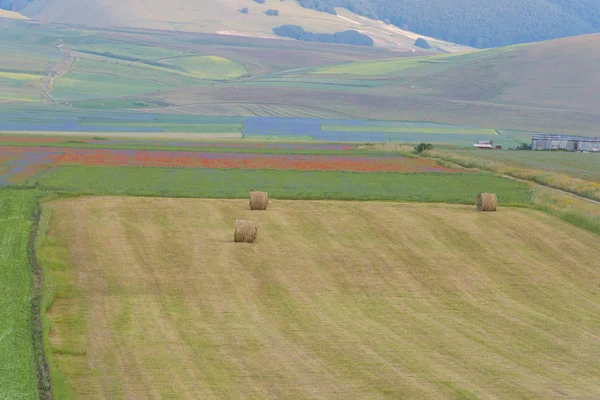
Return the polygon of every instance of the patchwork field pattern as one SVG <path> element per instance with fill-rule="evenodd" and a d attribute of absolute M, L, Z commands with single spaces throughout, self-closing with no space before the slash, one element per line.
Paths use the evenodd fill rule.
<path fill-rule="evenodd" d="M 389 121 L 369 121 L 346 119 L 258 117 L 214 116 L 203 116 L 124 111 L 103 111 L 61 107 L 59 108 L 41 107 L 37 110 L 8 107 L 4 110 L 0 110 L 0 131 L 19 131 L 92 132 L 105 133 L 116 132 L 149 133 L 153 132 L 176 133 L 210 133 L 216 135 L 220 133 L 238 133 L 246 139 L 279 141 L 286 140 L 311 140 L 337 142 L 417 142 L 450 143 L 470 146 L 476 138 L 491 139 L 500 144 L 516 146 L 520 142 L 513 139 L 510 134 L 500 135 L 496 130 L 427 122 Z M 139 102 L 137 106 L 142 109 L 146 107 L 147 103 Z M 108 104 L 100 102 L 96 104 L 100 109 Z M 125 99 L 116 102 L 128 103 Z M 130 104 L 134 109 L 136 104 Z"/>
<path fill-rule="evenodd" d="M 273 201 L 268 212 L 249 212 L 246 199 L 237 201 L 177 199 L 87 198 L 54 201 L 44 255 L 65 254 L 66 262 L 40 257 L 48 275 L 64 282 L 48 315 L 53 325 L 53 359 L 74 392 L 89 399 L 169 397 L 178 398 L 427 398 L 592 398 L 600 396 L 598 355 L 600 350 L 597 289 L 599 248 L 598 236 L 541 213 L 507 207 L 496 213 L 476 213 L 472 207 L 394 203 Z M 260 223 L 258 241 L 251 245 L 233 243 L 233 228 L 236 218 L 255 219 Z"/>

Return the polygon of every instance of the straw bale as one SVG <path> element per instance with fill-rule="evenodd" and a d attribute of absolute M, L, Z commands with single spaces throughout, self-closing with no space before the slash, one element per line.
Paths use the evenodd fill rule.
<path fill-rule="evenodd" d="M 496 194 L 488 193 L 480 193 L 477 198 L 476 206 L 478 211 L 496 211 L 498 202 L 497 203 L 497 198 Z"/>
<path fill-rule="evenodd" d="M 237 220 L 236 223 L 234 235 L 234 242 L 238 243 L 239 242 L 251 243 L 255 241 L 257 237 L 258 228 L 256 223 L 254 221 L 242 220 Z"/>
<path fill-rule="evenodd" d="M 268 206 L 268 193 L 266 192 L 257 192 L 254 191 L 250 192 L 250 202 L 249 202 L 251 211 L 252 210 L 266 210 Z"/>

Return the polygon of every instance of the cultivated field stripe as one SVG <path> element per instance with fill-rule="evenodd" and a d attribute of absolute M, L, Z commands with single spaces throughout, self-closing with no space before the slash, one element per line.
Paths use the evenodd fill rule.
<path fill-rule="evenodd" d="M 69 199 L 51 203 L 53 213 L 48 238 L 72 250 L 72 271 L 79 275 L 77 302 L 86 305 L 85 353 L 78 356 L 85 368 L 70 372 L 73 358 L 61 358 L 59 363 L 77 393 L 86 393 L 86 398 L 400 398 L 593 398 L 599 395 L 600 332 L 598 281 L 599 237 L 542 213 L 505 207 L 494 213 L 478 213 L 470 206 L 353 202 L 309 202 L 273 200 L 267 212 L 247 211 L 247 200 L 207 200 L 110 197 Z M 233 244 L 233 225 L 237 219 L 256 219 L 261 227 L 255 244 Z M 49 317 L 58 328 L 52 340 L 60 341 L 61 314 L 54 308 Z"/>

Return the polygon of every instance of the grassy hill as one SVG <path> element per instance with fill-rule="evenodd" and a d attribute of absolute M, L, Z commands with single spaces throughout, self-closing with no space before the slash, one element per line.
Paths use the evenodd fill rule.
<path fill-rule="evenodd" d="M 35 19 L 46 21 L 101 27 L 116 27 L 143 28 L 237 35 L 252 37 L 279 38 L 271 31 L 275 27 L 287 24 L 298 25 L 311 32 L 332 33 L 351 29 L 361 31 L 374 39 L 376 46 L 399 49 L 412 49 L 416 38 L 415 34 L 387 25 L 382 22 L 361 17 L 348 11 L 343 11 L 338 16 L 303 8 L 294 1 L 269 0 L 262 4 L 249 0 L 210 1 L 206 0 L 178 0 L 167 2 L 160 0 L 147 0 L 142 3 L 134 0 L 95 0 L 83 2 L 76 0 L 39 0 L 31 4 L 21 12 Z M 460 47 L 431 38 L 432 46 L 450 50 Z M 279 10 L 279 16 L 269 16 L 265 12 L 270 9 Z M 244 8 L 248 8 L 247 14 L 239 11 Z"/>
<path fill-rule="evenodd" d="M 476 213 L 471 206 L 344 202 L 272 201 L 267 212 L 249 212 L 246 200 L 213 200 L 89 197 L 48 203 L 49 230 L 37 255 L 56 298 L 47 314 L 53 328 L 49 339 L 52 370 L 65 399 L 69 390 L 85 398 L 348 398 L 474 399 L 479 398 L 592 398 L 600 396 L 598 355 L 600 351 L 598 308 L 598 236 L 541 213 L 528 210 L 504 208 L 495 213 Z M 252 245 L 232 243 L 233 225 L 238 218 L 252 218 L 260 224 L 258 241 Z"/>

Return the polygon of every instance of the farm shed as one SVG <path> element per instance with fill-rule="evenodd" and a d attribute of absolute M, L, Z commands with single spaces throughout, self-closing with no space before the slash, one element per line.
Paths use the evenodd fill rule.
<path fill-rule="evenodd" d="M 493 143 L 493 141 L 487 140 L 480 140 L 473 144 L 473 147 L 481 149 L 492 149 L 494 148 Z"/>
<path fill-rule="evenodd" d="M 557 135 L 544 135 L 534 134 L 532 137 L 532 150 L 555 150 L 578 151 L 600 152 L 600 137 L 594 138 L 590 137 Z"/>

